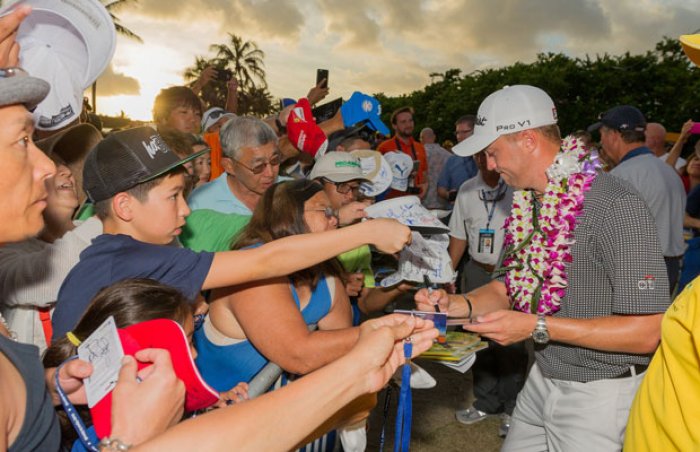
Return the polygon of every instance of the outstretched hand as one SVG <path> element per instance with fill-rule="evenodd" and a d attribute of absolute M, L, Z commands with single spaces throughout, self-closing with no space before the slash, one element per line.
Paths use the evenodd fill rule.
<path fill-rule="evenodd" d="M 129 444 L 135 445 L 154 437 L 179 421 L 184 411 L 185 387 L 175 374 L 169 352 L 161 349 L 144 349 L 139 351 L 132 357 L 128 355 L 124 357 L 116 386 L 112 394 L 112 435 Z M 138 372 L 136 360 L 153 364 Z"/>
<path fill-rule="evenodd" d="M 447 292 L 443 289 L 433 290 L 424 289 L 421 289 L 415 294 L 414 299 L 417 310 L 433 312 L 435 310 L 435 306 L 439 306 L 439 311 L 445 313 L 449 313 L 449 300 Z"/>
<path fill-rule="evenodd" d="M 326 79 L 323 79 L 315 86 L 311 88 L 306 97 L 309 102 L 312 106 L 324 99 L 329 93 L 329 89 L 326 85 L 325 87 Z"/>
<path fill-rule="evenodd" d="M 464 324 L 463 329 L 472 332 L 477 333 L 484 337 L 491 339 L 501 345 L 508 345 L 522 341 L 530 337 L 536 325 L 537 319 L 536 315 L 524 313 L 519 311 L 509 310 L 503 309 L 479 316 L 475 319 L 475 323 Z"/>
<path fill-rule="evenodd" d="M 386 219 L 382 218 L 372 220 L 368 222 L 362 223 L 371 229 L 371 243 L 380 251 L 389 254 L 393 254 L 399 252 L 407 245 L 411 243 L 412 237 L 410 229 L 406 226 L 393 219 Z"/>
<path fill-rule="evenodd" d="M 366 204 L 362 202 L 354 201 L 342 206 L 338 211 L 338 221 L 340 226 L 345 226 L 353 223 L 360 219 L 367 217 L 367 213 L 365 212 Z"/>
<path fill-rule="evenodd" d="M 87 404 L 87 398 L 84 387 L 83 380 L 91 375 L 93 371 L 91 363 L 78 359 L 74 359 L 66 363 L 59 369 L 59 383 L 69 400 L 76 405 L 83 405 Z M 57 406 L 61 403 L 56 390 L 56 383 L 55 378 L 56 368 L 47 368 L 45 371 L 45 381 L 51 395 L 54 405 Z"/>
<path fill-rule="evenodd" d="M 400 365 L 405 362 L 403 347 L 404 340 L 410 336 L 412 344 L 412 358 L 429 349 L 432 345 L 434 340 L 439 334 L 432 322 L 417 317 L 399 314 L 393 314 L 364 322 L 360 327 L 360 336 L 357 343 L 350 353 L 358 366 L 366 366 L 366 385 L 365 392 L 377 392 L 382 389 Z"/>

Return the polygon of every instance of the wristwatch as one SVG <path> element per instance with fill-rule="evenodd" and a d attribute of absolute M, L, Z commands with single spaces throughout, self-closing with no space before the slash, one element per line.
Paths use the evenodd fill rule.
<path fill-rule="evenodd" d="M 549 343 L 550 337 L 547 327 L 545 317 L 543 314 L 538 314 L 536 326 L 531 335 L 535 343 L 543 345 Z"/>

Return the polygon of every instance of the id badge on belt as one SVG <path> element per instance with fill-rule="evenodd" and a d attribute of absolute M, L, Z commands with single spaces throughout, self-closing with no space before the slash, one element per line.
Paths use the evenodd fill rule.
<path fill-rule="evenodd" d="M 479 253 L 484 253 L 493 254 L 494 250 L 495 230 L 491 229 L 479 229 L 478 250 Z"/>

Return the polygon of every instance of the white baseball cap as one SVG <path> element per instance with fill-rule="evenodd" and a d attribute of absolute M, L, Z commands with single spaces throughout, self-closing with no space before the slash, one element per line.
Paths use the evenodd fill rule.
<path fill-rule="evenodd" d="M 367 197 L 375 197 L 387 190 L 390 186 L 393 179 L 393 175 L 389 163 L 379 152 L 371 150 L 355 150 L 350 153 L 359 159 L 360 164 L 363 175 L 369 179 L 369 181 L 360 183 L 360 192 Z"/>
<path fill-rule="evenodd" d="M 400 191 L 407 191 L 409 179 L 413 169 L 413 161 L 411 157 L 404 153 L 399 151 L 392 151 L 384 154 L 384 157 L 389 164 L 393 175 L 392 181 L 390 185 L 393 189 Z"/>
<path fill-rule="evenodd" d="M 205 111 L 203 115 L 202 114 L 201 127 L 202 133 L 206 133 L 211 126 L 212 126 L 222 118 L 226 118 L 231 119 L 237 116 L 233 113 L 229 112 L 220 107 L 213 107 Z"/>
<path fill-rule="evenodd" d="M 454 146 L 452 150 L 456 154 L 462 156 L 471 156 L 481 151 L 503 135 L 557 123 L 557 112 L 553 102 L 549 95 L 539 88 L 527 85 L 514 85 L 505 87 L 489 95 L 480 105 L 475 123 L 473 135 Z"/>
<path fill-rule="evenodd" d="M 353 180 L 369 180 L 363 173 L 359 159 L 350 153 L 334 151 L 325 154 L 317 160 L 309 176 L 309 179 L 325 178 L 336 183 L 341 183 Z"/>
<path fill-rule="evenodd" d="M 51 86 L 51 91 L 47 97 L 37 108 L 34 113 L 37 128 L 45 130 L 56 130 L 77 119 L 82 109 L 83 92 L 100 76 L 110 62 L 114 52 L 116 43 L 116 34 L 113 21 L 104 6 L 97 0 L 21 0 L 1 8 L 0 16 L 23 3 L 32 6 L 32 12 L 20 25 L 16 39 L 21 48 L 20 57 L 20 65 L 32 75 L 47 81 Z"/>

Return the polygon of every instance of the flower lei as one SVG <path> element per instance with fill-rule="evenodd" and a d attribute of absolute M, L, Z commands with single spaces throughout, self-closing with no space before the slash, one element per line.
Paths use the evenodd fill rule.
<path fill-rule="evenodd" d="M 582 212 L 585 192 L 589 190 L 601 165 L 596 153 L 586 149 L 581 141 L 570 136 L 563 140 L 562 149 L 546 172 L 548 182 L 539 210 L 536 205 L 534 192 L 530 190 L 520 190 L 515 193 L 510 217 L 505 222 L 506 235 L 504 239 L 505 255 L 501 272 L 505 272 L 505 286 L 515 309 L 526 312 L 550 315 L 559 310 L 561 301 L 565 294 L 568 282 L 565 264 L 572 262 L 571 248 L 575 241 L 574 234 L 577 218 Z"/>

